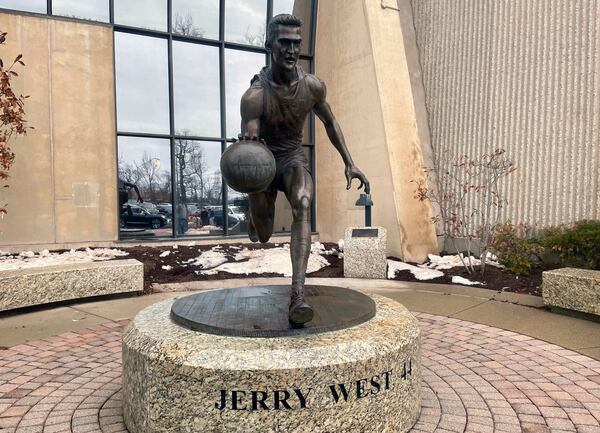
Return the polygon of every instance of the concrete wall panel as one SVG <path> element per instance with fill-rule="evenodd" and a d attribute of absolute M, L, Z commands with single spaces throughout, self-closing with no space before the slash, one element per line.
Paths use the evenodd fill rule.
<path fill-rule="evenodd" d="M 52 21 L 52 105 L 55 149 L 57 242 L 99 241 L 116 239 L 116 159 L 112 38 L 112 30 L 108 27 L 93 27 L 87 24 L 62 21 Z"/>
<path fill-rule="evenodd" d="M 48 86 L 49 76 L 48 21 L 42 18 L 35 18 L 9 14 L 0 14 L 0 28 L 8 33 L 7 40 L 0 53 L 5 65 L 19 54 L 23 54 L 26 67 L 15 67 L 20 76 L 13 79 L 13 90 L 19 94 L 30 95 L 25 107 L 27 123 L 35 128 L 12 142 L 11 147 L 16 156 L 15 162 L 10 171 L 9 189 L 0 188 L 0 202 L 7 205 L 8 214 L 0 222 L 0 244 L 21 244 L 30 242 L 50 243 L 54 242 L 53 175 L 50 118 L 50 103 Z"/>
<path fill-rule="evenodd" d="M 474 156 L 503 147 L 519 169 L 502 185 L 510 204 L 503 210 L 503 219 L 540 225 L 566 223 L 585 218 L 600 219 L 600 0 L 412 0 L 414 19 L 423 73 L 433 149 L 439 154 L 447 150 L 453 154 Z"/>
<path fill-rule="evenodd" d="M 421 177 L 422 151 L 402 32 L 398 11 L 381 8 L 379 2 L 354 0 L 342 2 L 319 2 L 316 62 L 318 75 L 328 84 L 328 100 L 345 134 L 348 147 L 355 161 L 371 181 L 374 204 L 373 223 L 388 228 L 388 253 L 413 261 L 423 261 L 428 253 L 437 251 L 434 228 L 430 220 L 430 207 L 414 199 L 414 185 L 410 182 Z M 336 240 L 342 237 L 345 227 L 364 224 L 364 212 L 353 205 L 359 194 L 345 192 L 344 168 L 340 157 L 330 144 L 323 127 L 317 127 L 317 194 L 318 229 L 323 240 Z"/>
<path fill-rule="evenodd" d="M 8 214 L 0 224 L 0 245 L 60 245 L 85 241 L 92 242 L 117 241 L 118 231 L 116 211 L 116 160 L 112 29 L 108 26 L 6 13 L 1 13 L 0 24 L 8 33 L 8 44 L 2 54 L 4 60 L 22 52 L 27 65 L 21 76 L 15 80 L 16 89 L 30 96 L 26 103 L 27 120 L 36 128 L 15 142 L 16 163 L 11 171 L 11 188 L 4 192 L 8 205 Z"/>

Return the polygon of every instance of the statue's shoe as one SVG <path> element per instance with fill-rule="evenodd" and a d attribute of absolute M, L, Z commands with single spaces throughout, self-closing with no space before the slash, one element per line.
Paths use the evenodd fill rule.
<path fill-rule="evenodd" d="M 304 301 L 300 300 L 290 305 L 289 314 L 289 321 L 294 324 L 303 324 L 308 322 L 312 320 L 314 316 L 314 309 Z"/>

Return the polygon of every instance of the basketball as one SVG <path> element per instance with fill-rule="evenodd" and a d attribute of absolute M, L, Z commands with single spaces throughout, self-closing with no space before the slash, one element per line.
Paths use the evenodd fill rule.
<path fill-rule="evenodd" d="M 220 164 L 222 175 L 228 185 L 236 191 L 243 193 L 252 193 L 261 192 L 269 186 L 275 177 L 276 169 L 275 159 L 271 151 L 263 144 L 257 141 L 251 140 L 241 140 L 229 146 L 225 151 L 221 157 Z"/>

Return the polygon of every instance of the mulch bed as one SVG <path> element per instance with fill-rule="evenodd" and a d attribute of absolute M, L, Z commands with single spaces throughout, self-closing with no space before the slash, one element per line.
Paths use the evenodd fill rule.
<path fill-rule="evenodd" d="M 115 259 L 136 259 L 144 264 L 144 285 L 145 293 L 152 293 L 151 284 L 177 283 L 204 280 L 213 280 L 266 277 L 279 277 L 283 275 L 276 273 L 266 273 L 234 274 L 223 272 L 207 275 L 203 274 L 199 275 L 194 272 L 201 268 L 192 266 L 182 267 L 181 263 L 197 257 L 204 251 L 208 251 L 216 245 L 188 246 L 179 245 L 177 249 L 170 247 L 152 247 L 140 246 L 118 249 L 128 252 L 128 256 L 119 257 Z M 331 265 L 315 272 L 307 274 L 308 277 L 343 277 L 343 260 L 334 255 L 327 255 L 327 259 Z M 245 247 L 250 250 L 274 248 L 282 244 L 248 244 L 234 243 L 232 244 L 220 244 L 225 253 L 231 256 L 230 261 L 234 263 L 233 255 Z M 336 243 L 323 243 L 326 249 L 338 248 Z M 165 251 L 171 251 L 167 257 L 159 257 Z M 172 266 L 171 270 L 164 270 L 162 266 Z"/>
<path fill-rule="evenodd" d="M 130 254 L 120 259 L 136 259 L 144 264 L 145 292 L 152 293 L 151 284 L 191 282 L 189 281 L 265 277 L 280 277 L 280 274 L 270 273 L 241 275 L 219 272 L 213 275 L 199 275 L 194 272 L 200 268 L 191 266 L 182 267 L 181 263 L 198 256 L 204 251 L 210 250 L 214 245 L 190 246 L 179 245 L 177 249 L 170 247 L 141 247 L 119 248 Z M 451 284 L 452 276 L 460 276 L 470 280 L 479 281 L 486 284 L 473 286 L 498 291 L 506 291 L 541 296 L 542 269 L 536 268 L 527 276 L 516 276 L 504 270 L 491 266 L 487 266 L 483 277 L 476 268 L 476 274 L 469 274 L 461 266 L 442 271 L 446 274 L 442 277 L 425 281 L 419 281 L 408 271 L 398 271 L 394 279 L 401 281 Z M 343 260 L 334 255 L 325 256 L 331 265 L 306 276 L 310 277 L 320 277 L 343 278 Z M 241 248 L 255 249 L 266 248 L 273 248 L 281 244 L 235 244 L 221 244 L 222 249 L 233 256 Z M 324 243 L 326 249 L 338 248 L 336 243 Z M 172 252 L 168 256 L 160 258 L 160 254 L 167 250 Z M 171 270 L 163 270 L 162 266 L 172 266 Z"/>
<path fill-rule="evenodd" d="M 420 282 L 442 284 L 453 284 L 451 280 L 453 276 L 459 276 L 473 281 L 477 281 L 485 284 L 471 286 L 498 291 L 503 291 L 540 296 L 542 295 L 541 289 L 543 269 L 537 268 L 533 268 L 530 274 L 525 276 L 517 276 L 503 269 L 488 265 L 483 275 L 481 275 L 479 266 L 475 266 L 475 273 L 469 274 L 463 266 L 442 270 L 446 274 L 442 277 L 424 281 L 420 281 L 415 278 L 410 271 L 398 271 L 394 279 L 400 281 Z M 396 260 L 400 259 L 390 258 Z"/>

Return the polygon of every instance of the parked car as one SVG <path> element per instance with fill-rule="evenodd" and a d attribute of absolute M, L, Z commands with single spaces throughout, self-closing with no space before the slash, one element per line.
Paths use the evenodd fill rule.
<path fill-rule="evenodd" d="M 172 218 L 173 211 L 172 206 L 170 203 L 159 203 L 157 206 L 157 211 L 168 218 Z"/>
<path fill-rule="evenodd" d="M 212 224 L 219 227 L 223 227 L 223 220 L 224 222 L 223 214 L 223 210 L 221 209 L 218 209 L 214 210 L 214 215 L 212 218 Z M 232 215 L 228 215 L 228 227 L 233 227 L 239 224 L 240 220 Z"/>
<path fill-rule="evenodd" d="M 120 223 L 122 227 L 149 227 L 155 229 L 161 228 L 168 224 L 168 218 L 157 212 L 153 213 L 137 205 L 130 205 L 122 207 L 121 219 Z"/>
<path fill-rule="evenodd" d="M 238 206 L 229 206 L 228 209 L 228 214 L 236 218 L 240 221 L 244 221 L 246 220 L 246 216 L 241 210 Z"/>

